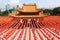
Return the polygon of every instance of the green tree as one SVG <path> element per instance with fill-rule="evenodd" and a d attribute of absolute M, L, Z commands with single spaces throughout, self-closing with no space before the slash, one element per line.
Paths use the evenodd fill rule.
<path fill-rule="evenodd" d="M 8 10 L 2 12 L 2 16 L 7 16 L 8 14 Z"/>
<path fill-rule="evenodd" d="M 48 14 L 46 13 L 50 13 L 50 15 L 54 15 L 52 13 L 54 12 L 50 9 L 46 9 L 45 8 L 44 13 Z"/>
<path fill-rule="evenodd" d="M 53 9 L 54 16 L 55 15 L 60 15 L 60 7 L 57 7 Z"/>

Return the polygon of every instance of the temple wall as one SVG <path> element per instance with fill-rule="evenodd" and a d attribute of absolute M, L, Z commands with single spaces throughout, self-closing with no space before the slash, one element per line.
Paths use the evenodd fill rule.
<path fill-rule="evenodd" d="M 26 5 L 27 6 L 23 5 L 23 11 L 26 12 L 36 12 L 37 10 L 36 11 L 36 6 L 34 5 L 28 5 L 30 6 Z"/>

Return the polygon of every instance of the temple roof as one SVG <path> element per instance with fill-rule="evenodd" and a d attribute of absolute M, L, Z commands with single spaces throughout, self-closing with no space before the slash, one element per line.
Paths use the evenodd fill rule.
<path fill-rule="evenodd" d="M 26 12 L 38 12 L 42 10 L 38 10 L 36 4 L 23 4 L 22 8 L 17 8 L 17 11 Z"/>

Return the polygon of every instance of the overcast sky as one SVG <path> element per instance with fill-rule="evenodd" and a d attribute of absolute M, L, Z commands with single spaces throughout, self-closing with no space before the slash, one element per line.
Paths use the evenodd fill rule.
<path fill-rule="evenodd" d="M 19 5 L 21 8 L 23 3 L 29 4 L 32 3 L 36 3 L 38 8 L 50 8 L 59 7 L 60 5 L 60 0 L 0 0 L 0 8 L 4 8 L 6 6 L 4 5 L 10 4 L 8 5 L 14 6 Z"/>

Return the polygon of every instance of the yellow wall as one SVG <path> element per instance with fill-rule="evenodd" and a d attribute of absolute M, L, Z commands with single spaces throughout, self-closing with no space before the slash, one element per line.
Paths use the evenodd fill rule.
<path fill-rule="evenodd" d="M 36 6 L 34 5 L 28 5 L 30 6 L 26 5 L 27 6 L 23 5 L 23 11 L 26 12 L 36 12 Z"/>

